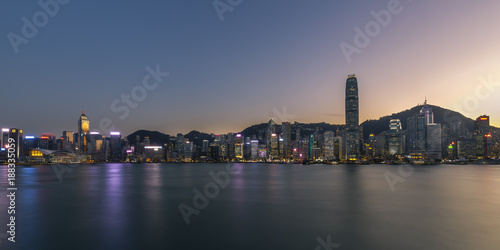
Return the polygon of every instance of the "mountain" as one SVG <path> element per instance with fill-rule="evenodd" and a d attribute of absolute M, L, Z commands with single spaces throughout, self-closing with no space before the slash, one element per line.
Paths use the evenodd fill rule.
<path fill-rule="evenodd" d="M 308 136 L 314 133 L 317 128 L 320 135 L 326 131 L 331 131 L 335 132 L 344 130 L 345 125 L 341 125 L 329 124 L 324 122 L 318 123 L 303 123 L 295 122 L 291 124 L 292 126 L 291 134 L 292 140 L 296 140 L 296 132 L 299 127 L 301 136 Z M 243 131 L 239 132 L 246 137 L 251 137 L 255 134 L 257 138 L 265 138 L 267 131 L 267 123 L 262 123 L 258 124 L 245 128 Z M 276 133 L 282 133 L 282 124 L 276 124 Z"/>
<path fill-rule="evenodd" d="M 203 140 L 207 140 L 210 142 L 212 142 L 214 140 L 211 136 L 210 134 L 204 133 L 197 131 L 194 130 L 183 136 L 186 138 L 188 138 L 189 141 L 194 142 L 195 145 L 201 146 L 203 141 Z"/>
<path fill-rule="evenodd" d="M 384 131 L 388 130 L 390 121 L 392 119 L 398 119 L 401 121 L 403 130 L 406 130 L 407 126 L 407 119 L 414 114 L 418 114 L 424 105 L 419 105 L 401 112 L 379 118 L 378 120 L 368 120 L 362 123 L 363 130 L 364 134 L 363 133 L 364 138 L 368 138 L 370 133 L 376 134 L 380 133 Z M 434 114 L 434 122 L 437 123 L 446 124 L 458 121 L 461 121 L 469 131 L 472 131 L 474 126 L 474 120 L 454 111 L 437 106 L 433 105 L 426 105 L 431 107 Z"/>
<path fill-rule="evenodd" d="M 127 136 L 127 140 L 132 144 L 136 143 L 136 136 L 140 136 L 140 142 L 142 142 L 145 137 L 149 137 L 151 144 L 156 145 L 161 145 L 165 144 L 169 142 L 171 138 L 176 138 L 169 135 L 156 131 L 143 130 L 139 130 Z M 187 134 L 183 136 L 189 140 L 189 141 L 193 142 L 197 145 L 202 145 L 202 141 L 205 140 L 214 141 L 209 134 L 193 130 Z"/>
<path fill-rule="evenodd" d="M 407 127 L 407 119 L 411 116 L 420 112 L 424 105 L 419 105 L 410 109 L 390 115 L 382 117 L 376 120 L 368 120 L 362 123 L 363 133 L 364 138 L 367 139 L 371 133 L 378 134 L 389 129 L 390 119 L 400 119 L 404 131 Z M 467 130 L 473 131 L 474 124 L 474 120 L 454 111 L 433 105 L 426 105 L 432 108 L 434 115 L 434 123 L 446 124 L 461 121 Z M 301 136 L 307 136 L 313 133 L 317 128 L 319 133 L 323 133 L 326 131 L 342 131 L 346 125 L 336 125 L 323 122 L 319 123 L 300 123 L 296 122 L 292 124 L 292 139 L 295 140 L 295 133 L 297 128 L 300 128 Z M 126 137 L 130 143 L 135 143 L 136 135 L 139 135 L 141 142 L 146 136 L 149 137 L 152 144 L 162 145 L 170 141 L 170 136 L 157 131 L 139 130 Z M 267 128 L 267 123 L 259 123 L 246 128 L 239 133 L 252 138 L 254 134 L 258 138 L 265 139 Z M 183 136 L 196 144 L 201 147 L 203 139 L 211 142 L 215 139 L 209 134 L 193 130 Z M 276 133 L 281 133 L 281 124 L 276 124 Z M 500 132 L 500 129 L 494 129 L 496 130 Z"/>
<path fill-rule="evenodd" d="M 170 136 L 157 131 L 141 130 L 139 130 L 127 136 L 127 140 L 132 144 L 136 144 L 136 136 L 137 136 L 141 137 L 140 138 L 141 143 L 145 137 L 149 137 L 152 145 L 162 145 L 169 142 Z"/>

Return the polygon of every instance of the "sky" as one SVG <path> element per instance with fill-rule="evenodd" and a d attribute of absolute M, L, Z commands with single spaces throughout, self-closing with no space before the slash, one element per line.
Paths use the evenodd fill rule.
<path fill-rule="evenodd" d="M 103 132 L 113 130 L 128 134 L 140 129 L 154 130 L 170 134 L 185 133 L 194 130 L 211 133 L 239 132 L 250 125 L 265 122 L 273 116 L 275 121 L 345 123 L 345 82 L 348 74 L 356 74 L 359 86 L 360 120 L 375 119 L 411 108 L 427 99 L 429 103 L 458 111 L 471 118 L 484 114 L 490 115 L 492 125 L 500 126 L 500 62 L 499 1 L 458 1 L 402 0 L 338 1 L 252 0 L 98 1 L 40 0 L 51 3 L 47 11 L 35 1 L 6 0 L 0 3 L 0 94 L 0 127 L 20 127 L 27 134 L 54 133 L 59 136 L 64 131 L 76 131 L 78 119 L 83 108 L 90 121 L 91 130 Z M 348 45 L 357 50 L 347 57 L 340 44 Z M 23 17 L 37 29 L 36 33 L 24 23 Z M 131 103 L 124 102 L 121 95 L 132 97 Z M 380 13 L 380 18 L 375 18 L 371 13 Z M 370 40 L 357 39 L 366 35 Z"/>

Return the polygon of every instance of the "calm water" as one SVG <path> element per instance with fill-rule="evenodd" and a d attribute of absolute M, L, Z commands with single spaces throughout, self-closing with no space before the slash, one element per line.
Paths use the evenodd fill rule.
<path fill-rule="evenodd" d="M 18 167 L 17 218 L 17 243 L 13 244 L 1 238 L 0 249 L 250 249 L 314 249 L 320 245 L 318 238 L 340 244 L 339 249 L 500 249 L 500 166 L 439 166 L 417 167 L 411 175 L 398 179 L 403 181 L 395 184 L 393 193 L 384 175 L 389 172 L 398 175 L 398 166 L 373 165 L 365 166 L 349 166 L 241 164 L 232 165 L 234 171 L 226 187 L 215 190 L 216 183 L 209 173 L 224 173 L 227 164 L 204 164 L 105 164 L 78 166 L 58 177 L 55 173 L 66 169 L 59 165 L 55 172 L 52 166 Z M 178 208 L 181 203 L 193 209 L 194 187 L 203 192 L 208 185 L 208 205 L 198 200 L 199 214 L 189 216 L 189 226 Z M 0 224 L 7 225 L 6 166 L 0 166 Z M 0 235 L 8 229 L 3 226 Z"/>

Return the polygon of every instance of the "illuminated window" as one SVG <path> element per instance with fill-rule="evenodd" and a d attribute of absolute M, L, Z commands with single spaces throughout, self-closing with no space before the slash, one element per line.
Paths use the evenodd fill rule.
<path fill-rule="evenodd" d="M 34 157 L 39 157 L 43 156 L 42 152 L 41 152 L 37 150 L 33 150 L 31 153 L 31 156 Z"/>

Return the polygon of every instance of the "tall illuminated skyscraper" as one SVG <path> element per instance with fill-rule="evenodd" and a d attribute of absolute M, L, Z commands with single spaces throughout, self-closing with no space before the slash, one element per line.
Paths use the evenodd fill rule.
<path fill-rule="evenodd" d="M 234 138 L 235 156 L 238 159 L 242 159 L 243 157 L 243 138 L 242 134 L 236 134 Z"/>
<path fill-rule="evenodd" d="M 111 153 L 110 157 L 113 162 L 120 162 L 122 159 L 122 144 L 121 133 L 119 132 L 110 132 L 110 148 Z"/>
<path fill-rule="evenodd" d="M 359 118 L 359 111 L 358 88 L 358 84 L 356 76 L 354 74 L 348 76 L 346 83 L 346 94 L 345 98 L 346 118 L 346 134 L 345 138 L 346 148 L 346 159 L 350 161 L 357 161 L 359 158 L 359 143 L 360 139 Z"/>
<path fill-rule="evenodd" d="M 324 156 L 325 160 L 331 161 L 335 160 L 335 153 L 334 155 L 335 149 L 335 135 L 333 131 L 326 131 L 324 134 Z"/>
<path fill-rule="evenodd" d="M 476 141 L 476 157 L 480 159 L 485 158 L 486 156 L 487 147 L 486 146 L 485 139 L 488 139 L 488 135 L 490 134 L 490 117 L 486 115 L 482 115 L 477 118 L 474 123 L 474 137 Z"/>
<path fill-rule="evenodd" d="M 89 120 L 87 116 L 85 115 L 83 110 L 82 109 L 82 114 L 79 119 L 78 122 L 78 151 L 84 154 L 86 154 L 88 150 L 88 143 L 87 139 L 89 131 Z"/>
<path fill-rule="evenodd" d="M 266 135 L 266 148 L 267 158 L 270 158 L 272 149 L 272 147 L 273 133 L 275 137 L 276 135 L 276 124 L 272 118 L 271 118 L 268 123 Z"/>
<path fill-rule="evenodd" d="M 396 155 L 400 155 L 403 153 L 402 144 L 402 128 L 401 121 L 398 119 L 391 119 L 389 124 L 388 143 L 389 155 L 393 156 Z"/>
<path fill-rule="evenodd" d="M 283 122 L 282 125 L 282 130 L 283 148 L 284 152 L 282 153 L 284 159 L 289 160 L 291 156 L 292 149 L 291 132 L 291 126 L 290 122 Z"/>

